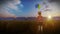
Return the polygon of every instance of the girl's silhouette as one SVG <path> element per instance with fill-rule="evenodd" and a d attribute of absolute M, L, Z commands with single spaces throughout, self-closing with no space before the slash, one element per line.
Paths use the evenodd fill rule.
<path fill-rule="evenodd" d="M 40 11 L 39 13 L 38 11 L 37 21 L 36 19 L 37 23 L 36 22 L 37 26 L 37 30 L 36 34 L 41 33 L 42 33 L 43 29 L 43 18 Z"/>

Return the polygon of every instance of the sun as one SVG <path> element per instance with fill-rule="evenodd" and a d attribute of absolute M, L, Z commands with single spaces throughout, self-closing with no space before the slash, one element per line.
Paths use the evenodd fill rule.
<path fill-rule="evenodd" d="M 49 15 L 48 18 L 49 19 L 51 19 L 53 17 Z"/>

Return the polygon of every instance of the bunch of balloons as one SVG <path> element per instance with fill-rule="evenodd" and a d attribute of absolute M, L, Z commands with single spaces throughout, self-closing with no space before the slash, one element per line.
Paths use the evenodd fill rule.
<path fill-rule="evenodd" d="M 49 9 L 49 6 L 46 1 L 44 1 L 42 2 L 44 9 L 41 10 L 45 11 L 50 11 L 52 9 Z M 38 11 L 42 8 L 41 5 L 42 4 L 36 4 L 35 7 L 38 8 Z"/>
<path fill-rule="evenodd" d="M 40 4 L 37 4 L 35 7 L 39 9 L 41 8 Z"/>

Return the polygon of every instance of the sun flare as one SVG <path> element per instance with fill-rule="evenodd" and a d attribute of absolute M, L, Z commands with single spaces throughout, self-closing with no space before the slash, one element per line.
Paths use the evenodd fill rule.
<path fill-rule="evenodd" d="M 48 18 L 49 19 L 51 19 L 53 17 L 49 15 Z"/>

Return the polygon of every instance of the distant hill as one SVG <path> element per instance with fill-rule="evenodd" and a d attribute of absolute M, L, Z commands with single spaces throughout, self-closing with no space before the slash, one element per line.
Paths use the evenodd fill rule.
<path fill-rule="evenodd" d="M 53 17 L 54 20 L 60 20 L 60 17 Z"/>
<path fill-rule="evenodd" d="M 37 18 L 35 17 L 20 17 L 12 18 L 14 17 L 4 18 L 0 17 L 0 20 L 35 20 Z M 52 19 L 56 20 L 60 20 L 60 17 L 53 17 Z M 48 19 L 45 17 L 43 17 L 43 19 Z"/>

